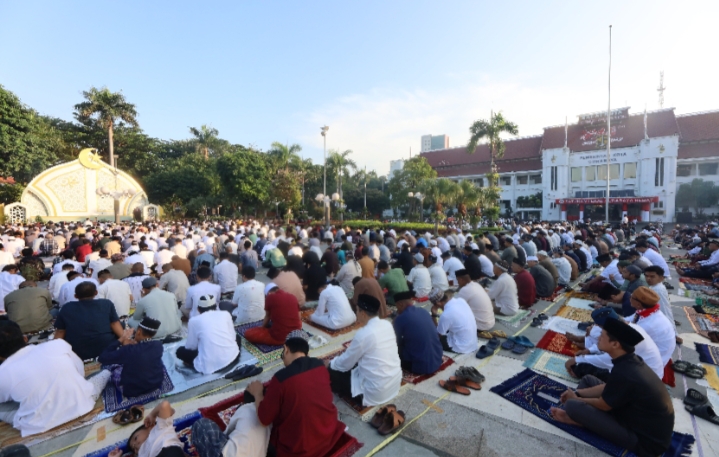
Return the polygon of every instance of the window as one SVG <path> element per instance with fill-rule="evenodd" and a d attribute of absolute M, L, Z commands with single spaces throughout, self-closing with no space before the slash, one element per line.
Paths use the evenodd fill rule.
<path fill-rule="evenodd" d="M 681 177 L 685 177 L 694 175 L 694 165 L 678 165 L 677 168 L 677 176 Z"/>
<path fill-rule="evenodd" d="M 517 184 L 520 185 L 526 185 L 528 182 L 528 176 L 517 176 Z"/>
<path fill-rule="evenodd" d="M 597 168 L 597 179 L 606 181 L 607 177 L 607 165 L 598 165 Z M 610 179 L 619 179 L 620 164 L 610 164 Z"/>
<path fill-rule="evenodd" d="M 656 210 L 656 208 L 664 208 L 664 202 L 660 201 L 661 202 L 655 202 L 654 201 L 653 206 Z"/>
<path fill-rule="evenodd" d="M 557 168 L 556 166 L 552 166 L 551 168 L 550 166 L 551 184 L 551 190 L 557 190 L 558 186 L 558 182 L 557 184 L 558 179 L 557 172 Z"/>
<path fill-rule="evenodd" d="M 715 163 L 706 163 L 704 164 L 699 164 L 698 167 L 698 171 L 700 176 L 712 175 L 716 175 L 719 164 Z"/>
<path fill-rule="evenodd" d="M 585 180 L 588 181 L 595 181 L 596 179 L 596 166 L 587 166 L 585 170 L 586 175 Z"/>
<path fill-rule="evenodd" d="M 500 184 L 508 186 L 511 185 L 511 176 L 500 177 Z"/>
<path fill-rule="evenodd" d="M 477 178 L 479 179 L 475 179 L 474 181 L 478 187 L 483 187 L 484 181 L 484 179 L 482 178 Z"/>
<path fill-rule="evenodd" d="M 540 174 L 536 174 L 538 175 L 530 175 L 529 178 L 530 180 L 530 184 L 541 184 L 542 182 L 542 175 Z"/>
<path fill-rule="evenodd" d="M 635 179 L 636 177 L 636 163 L 625 163 L 624 166 L 624 178 L 627 179 Z"/>
<path fill-rule="evenodd" d="M 655 171 L 655 186 L 659 187 L 664 186 L 664 158 L 656 158 Z"/>
<path fill-rule="evenodd" d="M 580 167 L 572 167 L 571 170 L 571 178 L 572 182 L 581 182 L 582 180 L 582 168 Z"/>

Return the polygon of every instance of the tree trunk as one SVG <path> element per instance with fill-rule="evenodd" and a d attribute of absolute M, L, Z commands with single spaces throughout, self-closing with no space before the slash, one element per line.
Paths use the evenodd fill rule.
<path fill-rule="evenodd" d="M 209 154 L 209 152 L 207 147 L 205 147 L 204 150 L 204 157 L 207 161 Z"/>
<path fill-rule="evenodd" d="M 113 126 L 111 123 L 108 130 L 109 153 L 110 166 L 115 168 L 114 157 L 114 137 Z"/>

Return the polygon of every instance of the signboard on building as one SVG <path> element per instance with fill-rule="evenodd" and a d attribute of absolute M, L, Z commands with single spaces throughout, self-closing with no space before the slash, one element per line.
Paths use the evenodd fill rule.
<path fill-rule="evenodd" d="M 648 203 L 659 202 L 659 196 L 655 196 L 653 197 L 610 197 L 609 202 L 611 204 L 620 204 L 627 203 L 625 204 L 638 203 Z M 606 204 L 606 198 L 568 198 L 566 199 L 557 199 L 554 201 L 558 204 L 574 204 L 597 205 L 602 205 Z"/>

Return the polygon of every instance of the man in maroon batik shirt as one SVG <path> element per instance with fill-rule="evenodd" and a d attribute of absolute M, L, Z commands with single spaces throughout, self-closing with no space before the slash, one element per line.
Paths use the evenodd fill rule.
<path fill-rule="evenodd" d="M 282 356 L 285 368 L 277 372 L 270 381 L 265 392 L 261 381 L 254 381 L 246 389 L 255 399 L 259 421 L 265 426 L 273 425 L 270 437 L 270 444 L 276 451 L 277 457 L 305 457 L 322 456 L 331 451 L 344 432 L 346 425 L 338 420 L 338 412 L 333 403 L 329 373 L 320 359 L 308 357 L 309 347 L 306 334 L 302 330 L 290 332 L 284 345 Z"/>
<path fill-rule="evenodd" d="M 535 281 L 531 274 L 527 271 L 521 263 L 518 258 L 515 258 L 512 263 L 511 267 L 517 287 L 518 295 L 518 301 L 520 308 L 525 309 L 531 307 L 536 301 L 536 288 Z"/>

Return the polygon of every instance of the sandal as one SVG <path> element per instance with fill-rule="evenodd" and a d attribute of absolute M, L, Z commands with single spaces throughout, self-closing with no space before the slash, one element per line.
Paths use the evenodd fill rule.
<path fill-rule="evenodd" d="M 525 336 L 521 335 L 519 336 L 514 336 L 508 339 L 509 340 L 513 341 L 515 344 L 524 346 L 528 348 L 534 348 L 534 344 Z"/>
<path fill-rule="evenodd" d="M 440 379 L 439 383 L 440 387 L 448 391 L 458 393 L 467 396 L 472 393 L 466 387 L 460 386 L 454 381 L 449 380 L 445 381 Z"/>
<path fill-rule="evenodd" d="M 471 380 L 477 383 L 481 383 L 486 380 L 485 376 L 480 373 L 476 368 L 473 367 L 461 366 L 455 373 L 456 376 L 463 377 Z"/>
<path fill-rule="evenodd" d="M 686 393 L 684 400 L 684 404 L 688 406 L 693 406 L 691 407 L 699 406 L 708 402 L 708 398 L 703 394 L 696 389 L 690 388 Z"/>
<path fill-rule="evenodd" d="M 684 373 L 689 369 L 691 364 L 688 362 L 682 360 L 678 360 L 680 361 L 673 362 L 672 367 L 673 370 L 679 373 Z"/>
<path fill-rule="evenodd" d="M 480 338 L 489 340 L 493 338 L 492 334 L 490 332 L 486 331 L 480 331 L 482 332 L 478 332 L 478 337 Z"/>
<path fill-rule="evenodd" d="M 515 342 L 509 339 L 508 339 L 500 345 L 502 349 L 511 350 L 515 347 Z"/>
<path fill-rule="evenodd" d="M 132 415 L 129 410 L 119 410 L 113 417 L 112 422 L 123 426 L 128 424 L 132 422 Z"/>
<path fill-rule="evenodd" d="M 493 330 L 489 333 L 494 337 L 499 338 L 507 338 L 507 334 L 504 331 L 500 330 Z"/>
<path fill-rule="evenodd" d="M 494 355 L 496 348 L 493 349 L 486 345 L 482 345 L 476 354 L 476 358 L 481 359 L 483 359 L 491 356 Z"/>
<path fill-rule="evenodd" d="M 135 406 L 130 407 L 129 412 L 131 416 L 131 422 L 134 423 L 142 421 L 144 417 L 144 406 L 142 405 L 135 405 Z"/>
<path fill-rule="evenodd" d="M 538 317 L 534 317 L 530 325 L 532 327 L 539 327 L 544 322 Z"/>
<path fill-rule="evenodd" d="M 383 425 L 386 415 L 392 412 L 392 411 L 396 411 L 396 405 L 392 404 L 388 404 L 380 408 L 376 413 L 370 422 L 371 426 L 378 429 Z"/>
<path fill-rule="evenodd" d="M 405 421 L 405 413 L 402 411 L 391 411 L 384 417 L 384 421 L 382 425 L 378 428 L 378 432 L 382 435 L 387 435 L 392 433 L 398 430 L 404 425 Z"/>
<path fill-rule="evenodd" d="M 543 321 L 546 320 L 548 320 L 548 316 L 546 314 L 542 313 L 541 313 L 536 317 L 539 319 Z"/>
<path fill-rule="evenodd" d="M 519 355 L 521 355 L 527 352 L 527 347 L 520 344 L 516 345 L 515 345 L 511 352 Z"/>
<path fill-rule="evenodd" d="M 487 347 L 493 351 L 497 349 L 500 345 L 501 343 L 499 339 L 495 337 L 494 337 L 488 341 L 486 345 Z"/>
<path fill-rule="evenodd" d="M 695 406 L 686 405 L 685 408 L 687 411 L 696 416 L 704 419 L 717 425 L 719 425 L 719 416 L 717 416 L 710 404 L 706 403 L 701 405 Z"/>
<path fill-rule="evenodd" d="M 481 385 L 465 377 L 459 376 L 451 376 L 448 381 L 455 382 L 461 386 L 469 388 L 473 390 L 481 390 Z"/>
<path fill-rule="evenodd" d="M 695 366 L 692 366 L 683 374 L 691 378 L 698 379 L 699 379 L 703 378 L 706 373 L 702 371 L 702 370 Z"/>

